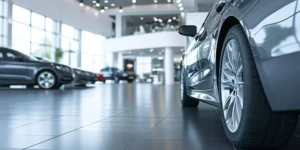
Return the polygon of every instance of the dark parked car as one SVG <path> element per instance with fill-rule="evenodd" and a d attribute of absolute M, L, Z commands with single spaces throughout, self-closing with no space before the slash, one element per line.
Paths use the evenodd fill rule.
<path fill-rule="evenodd" d="M 230 141 L 235 145 L 239 147 L 250 148 L 274 148 L 283 146 L 291 137 L 295 128 L 300 108 L 300 91 L 299 93 L 300 81 L 299 77 L 300 71 L 299 63 L 300 57 L 300 4 L 300 0 L 219 0 L 211 9 L 202 27 L 198 33 L 195 26 L 182 26 L 179 30 L 180 34 L 193 37 L 193 40 L 183 56 L 181 74 L 181 101 L 183 106 L 189 106 L 196 107 L 200 101 L 213 105 L 219 108 L 225 132 Z"/>
<path fill-rule="evenodd" d="M 120 80 L 125 80 L 129 82 L 130 83 L 132 83 L 136 78 L 136 74 L 133 72 L 123 72 L 122 70 L 115 68 L 110 68 L 109 67 L 102 69 L 100 72 L 102 75 L 103 73 L 104 79 L 103 81 L 105 84 L 106 80 L 112 80 L 116 83 L 119 83 Z"/>
<path fill-rule="evenodd" d="M 31 56 L 26 55 L 17 51 L 5 48 L 0 48 L 0 85 L 26 85 L 31 87 L 38 84 L 41 88 L 46 89 L 59 88 L 61 85 L 70 83 L 73 81 L 72 70 L 70 67 L 64 65 L 53 63 L 46 62 L 42 62 L 35 58 Z"/>

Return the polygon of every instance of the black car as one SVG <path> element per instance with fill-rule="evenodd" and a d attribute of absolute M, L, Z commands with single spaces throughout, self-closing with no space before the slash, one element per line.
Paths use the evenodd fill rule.
<path fill-rule="evenodd" d="M 103 83 L 105 83 L 107 79 L 108 80 L 112 80 L 116 83 L 119 83 L 120 80 L 125 80 L 129 82 L 127 83 L 132 83 L 136 78 L 136 74 L 133 72 L 124 72 L 121 70 L 117 68 L 113 68 L 107 67 L 108 68 L 101 69 L 100 73 L 103 74 L 104 78 Z"/>
<path fill-rule="evenodd" d="M 200 101 L 210 104 L 219 108 L 225 132 L 229 140 L 236 146 L 246 148 L 275 148 L 283 146 L 291 137 L 295 129 L 300 109 L 300 94 L 299 90 L 300 84 L 299 76 L 300 72 L 299 66 L 300 54 L 300 9 L 299 0 L 219 0 L 211 9 L 202 27 L 198 33 L 195 26 L 182 26 L 179 30 L 180 34 L 193 37 L 193 40 L 183 56 L 181 66 L 181 101 L 183 106 L 193 107 L 197 107 Z"/>
<path fill-rule="evenodd" d="M 58 88 L 64 84 L 71 83 L 73 81 L 72 70 L 70 67 L 63 65 L 55 63 L 46 62 L 42 62 L 35 58 L 14 50 L 5 48 L 0 48 L 0 85 L 4 86 L 13 85 L 26 85 L 31 87 L 38 84 L 40 88 L 47 89 Z"/>

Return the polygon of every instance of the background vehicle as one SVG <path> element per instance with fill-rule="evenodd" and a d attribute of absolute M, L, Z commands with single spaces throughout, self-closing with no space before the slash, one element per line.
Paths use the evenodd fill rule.
<path fill-rule="evenodd" d="M 284 145 L 290 138 L 294 131 L 298 117 L 300 108 L 299 91 L 300 82 L 298 76 L 300 72 L 298 65 L 300 57 L 300 33 L 300 19 L 299 8 L 297 8 L 297 0 L 273 0 L 272 3 L 263 0 L 239 1 L 220 0 L 219 3 L 215 4 L 209 13 L 202 27 L 198 33 L 195 26 L 182 26 L 178 31 L 184 35 L 194 37 L 183 57 L 181 71 L 181 101 L 183 106 L 190 106 L 194 107 L 199 104 L 199 100 L 220 108 L 224 127 L 227 136 L 234 145 L 246 148 L 275 148 Z"/>
<path fill-rule="evenodd" d="M 137 75 L 133 72 L 123 72 L 123 71 L 116 68 L 112 68 L 106 67 L 108 68 L 101 69 L 100 73 L 103 74 L 104 78 L 103 82 L 105 83 L 107 79 L 108 80 L 112 80 L 116 83 L 119 83 L 120 80 L 125 80 L 129 82 L 130 83 L 131 83 L 135 80 L 136 76 Z"/>
<path fill-rule="evenodd" d="M 27 85 L 28 87 L 32 87 L 35 85 L 39 85 L 41 88 L 46 89 L 59 88 L 61 85 L 71 83 L 73 80 L 72 71 L 70 67 L 64 65 L 53 63 L 46 62 L 42 62 L 33 57 L 24 54 L 17 51 L 5 48 L 0 48 L 0 85 Z"/>
<path fill-rule="evenodd" d="M 88 72 L 88 77 L 89 77 L 88 79 L 89 83 L 94 84 L 95 84 L 96 81 L 98 81 L 98 75 L 97 74 L 92 72 Z"/>
<path fill-rule="evenodd" d="M 104 81 L 104 77 L 103 74 L 99 73 L 98 76 L 98 81 L 103 82 Z"/>
<path fill-rule="evenodd" d="M 75 86 L 86 86 L 86 84 L 88 84 L 90 79 L 89 74 L 88 72 L 77 68 L 73 68 L 75 75 Z"/>

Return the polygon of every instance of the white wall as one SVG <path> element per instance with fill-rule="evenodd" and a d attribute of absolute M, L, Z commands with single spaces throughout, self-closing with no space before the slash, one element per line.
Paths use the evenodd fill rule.
<path fill-rule="evenodd" d="M 184 36 L 179 35 L 178 32 L 160 32 L 156 33 L 151 33 L 139 35 L 136 35 L 121 37 L 120 38 L 108 39 L 103 42 L 103 49 L 107 52 L 115 52 L 131 50 L 135 50 L 148 49 L 155 48 L 176 47 L 184 47 L 185 45 L 185 40 Z"/>
<path fill-rule="evenodd" d="M 79 29 L 85 30 L 93 33 L 102 35 L 103 36 L 110 36 L 112 29 L 112 20 L 109 16 L 104 16 L 99 13 L 99 17 L 94 14 L 96 12 L 91 9 L 88 12 L 86 8 L 80 7 L 78 2 L 74 0 L 11 0 L 13 3 L 17 5 L 31 10 L 35 12 L 46 16 L 62 22 L 69 25 Z"/>

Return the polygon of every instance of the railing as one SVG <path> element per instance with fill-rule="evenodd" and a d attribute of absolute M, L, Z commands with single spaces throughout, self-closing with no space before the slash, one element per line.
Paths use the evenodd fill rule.
<path fill-rule="evenodd" d="M 127 28 L 122 30 L 122 36 L 138 35 L 150 33 L 164 32 L 167 31 L 177 31 L 179 27 L 177 26 L 171 25 L 168 25 L 164 26 L 158 26 L 154 27 L 150 26 L 141 26 L 131 27 L 127 27 Z M 107 38 L 115 38 L 115 34 L 114 31 L 110 37 Z"/>

